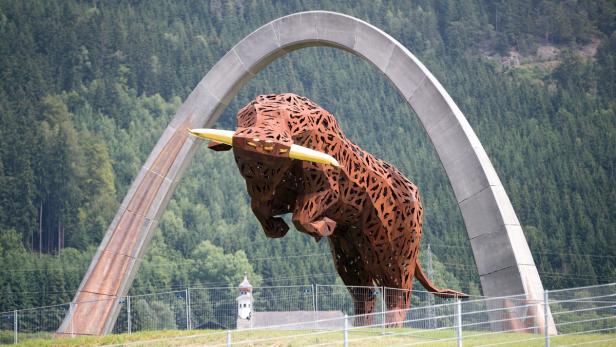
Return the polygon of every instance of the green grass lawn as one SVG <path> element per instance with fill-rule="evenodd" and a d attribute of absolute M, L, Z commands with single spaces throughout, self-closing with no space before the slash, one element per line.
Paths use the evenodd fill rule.
<path fill-rule="evenodd" d="M 197 330 L 189 331 L 167 330 L 165 331 L 148 331 L 131 334 L 123 334 L 93 337 L 62 338 L 58 339 L 42 338 L 28 339 L 18 344 L 18 346 L 100 346 L 114 344 L 123 344 L 133 346 L 190 346 L 217 345 L 226 346 L 226 332 L 218 330 Z M 351 346 L 404 346 L 409 345 L 432 346 L 456 346 L 456 340 L 453 330 L 427 330 L 395 328 L 390 330 L 361 328 L 349 331 L 349 341 Z M 285 330 L 257 330 L 239 332 L 233 331 L 231 337 L 234 345 L 247 346 L 299 346 L 318 345 L 340 346 L 343 340 L 343 333 L 339 331 Z M 542 335 L 523 333 L 494 333 L 474 331 L 464 331 L 463 346 L 501 345 L 506 346 L 544 346 L 544 339 Z M 551 346 L 579 345 L 598 346 L 616 346 L 616 333 L 561 336 L 552 336 Z M 438 339 L 448 339 L 443 342 Z"/>

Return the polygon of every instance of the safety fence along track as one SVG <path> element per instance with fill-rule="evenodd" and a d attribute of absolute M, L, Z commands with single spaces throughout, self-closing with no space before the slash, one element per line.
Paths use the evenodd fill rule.
<path fill-rule="evenodd" d="M 423 291 L 413 290 L 412 307 L 406 310 L 387 310 L 383 303 L 387 295 L 397 295 L 401 289 L 373 287 L 355 287 L 354 293 L 362 292 L 367 300 L 377 300 L 372 313 L 357 315 L 347 287 L 332 285 L 307 285 L 264 287 L 253 288 L 253 314 L 250 320 L 237 319 L 237 287 L 206 288 L 190 288 L 176 291 L 123 297 L 119 301 L 121 308 L 113 333 L 131 333 L 150 330 L 192 330 L 192 332 L 155 340 L 159 343 L 171 345 L 196 344 L 219 346 L 242 345 L 265 345 L 298 342 L 302 345 L 387 345 L 400 346 L 423 345 L 497 345 L 501 344 L 564 345 L 574 336 L 592 335 L 597 345 L 616 345 L 616 283 L 603 285 L 548 291 L 542 300 L 528 301 L 523 295 L 500 297 L 473 297 L 463 300 L 454 298 L 442 299 Z M 78 305 L 101 307 L 94 302 L 75 303 L 17 310 L 1 313 L 0 344 L 10 344 L 33 338 L 52 338 L 67 313 Z M 543 330 L 543 323 L 551 312 L 557 332 Z M 139 341 L 134 345 L 146 345 L 154 341 Z"/>

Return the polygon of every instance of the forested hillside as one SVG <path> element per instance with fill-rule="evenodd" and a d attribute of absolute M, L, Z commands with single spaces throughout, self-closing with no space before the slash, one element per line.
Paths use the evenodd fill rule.
<path fill-rule="evenodd" d="M 229 48 L 259 26 L 288 13 L 317 9 L 337 11 L 361 18 L 383 29 L 416 54 L 450 92 L 481 140 L 511 198 L 547 289 L 616 281 L 616 7 L 613 1 L 489 0 L 349 1 L 60 1 L 0 0 L 0 310 L 69 302 L 124 194 L 171 117 L 196 84 Z M 480 287 L 464 225 L 445 174 L 431 144 L 409 107 L 385 78 L 361 58 L 330 48 L 309 48 L 287 54 L 261 72 L 237 95 L 216 126 L 232 130 L 237 109 L 261 93 L 293 92 L 308 97 L 336 115 L 348 137 L 367 150 L 397 166 L 420 187 L 426 212 L 422 259 L 429 242 L 434 253 L 436 283 L 479 294 Z M 331 283 L 337 280 L 325 239 L 318 243 L 294 230 L 283 239 L 267 240 L 251 212 L 244 185 L 230 153 L 210 152 L 204 147 L 197 154 L 164 215 L 131 292 L 139 293 L 191 286 L 236 285 L 246 270 L 254 284 Z"/>

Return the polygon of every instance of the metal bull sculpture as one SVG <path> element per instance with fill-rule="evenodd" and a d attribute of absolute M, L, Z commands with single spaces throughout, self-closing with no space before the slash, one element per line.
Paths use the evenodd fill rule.
<path fill-rule="evenodd" d="M 237 113 L 237 130 L 194 129 L 189 131 L 194 135 L 212 140 L 208 147 L 218 151 L 233 149 L 236 162 L 246 182 L 252 209 L 267 236 L 273 238 L 283 237 L 289 228 L 280 215 L 292 212 L 292 220 L 297 229 L 319 240 L 322 236 L 328 239 L 337 271 L 353 296 L 356 314 L 372 313 L 375 305 L 375 295 L 366 295 L 366 291 L 351 286 L 382 286 L 407 289 L 386 297 L 387 309 L 394 311 L 387 315 L 387 323 L 399 324 L 406 314 L 396 311 L 410 307 L 410 292 L 414 275 L 425 288 L 439 296 L 462 297 L 467 295 L 453 290 L 436 288 L 425 275 L 418 261 L 418 256 L 422 230 L 423 211 L 417 187 L 393 166 L 375 157 L 351 142 L 342 132 L 336 120 L 331 114 L 308 99 L 294 94 L 260 95 Z M 373 320 L 368 318 L 358 323 L 369 324 Z"/>

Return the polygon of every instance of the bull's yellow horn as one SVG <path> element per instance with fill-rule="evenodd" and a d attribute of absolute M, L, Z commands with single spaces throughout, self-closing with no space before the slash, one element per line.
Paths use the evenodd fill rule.
<path fill-rule="evenodd" d="M 234 131 L 214 129 L 187 129 L 192 135 L 203 138 L 211 140 L 216 141 L 230 145 L 232 145 L 233 135 L 234 135 Z"/>
<path fill-rule="evenodd" d="M 331 165 L 335 167 L 339 167 L 339 164 L 336 159 L 329 155 L 315 150 L 298 145 L 292 144 L 289 153 L 290 158 L 302 160 Z"/>
<path fill-rule="evenodd" d="M 339 164 L 335 158 L 327 154 L 298 145 L 292 144 L 289 153 L 289 158 L 331 165 L 335 167 L 339 167 Z M 227 144 L 232 146 L 234 131 L 214 129 L 187 129 L 191 134 L 195 136 Z"/>

